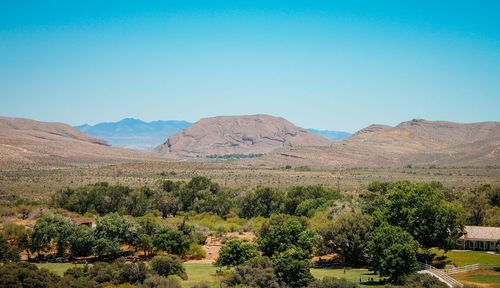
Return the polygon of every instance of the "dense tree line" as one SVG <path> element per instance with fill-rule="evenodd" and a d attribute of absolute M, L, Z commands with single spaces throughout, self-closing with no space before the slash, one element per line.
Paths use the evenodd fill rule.
<path fill-rule="evenodd" d="M 188 279 L 180 257 L 171 256 L 158 256 L 152 259 L 151 265 L 147 265 L 143 262 L 135 263 L 126 263 L 123 261 L 116 261 L 112 263 L 99 262 L 89 266 L 70 268 L 65 272 L 63 278 L 43 268 L 39 269 L 36 265 L 24 262 L 12 263 L 4 265 L 0 267 L 0 287 L 23 287 L 54 288 L 58 287 L 83 288 L 114 287 L 111 285 L 118 285 L 128 283 L 136 286 L 122 286 L 126 287 L 153 288 L 158 287 L 181 288 L 180 279 Z"/>
<path fill-rule="evenodd" d="M 250 218 L 259 216 L 268 217 L 273 214 L 283 213 L 292 215 L 312 217 L 318 209 L 333 205 L 333 201 L 340 198 L 340 192 L 332 190 L 326 190 L 321 186 L 298 186 L 290 188 L 287 192 L 268 187 L 259 188 L 253 191 L 238 191 L 221 186 L 205 177 L 193 177 L 188 183 L 166 180 L 161 182 L 160 189 L 154 190 L 146 187 L 134 188 L 118 185 L 114 186 L 104 182 L 84 186 L 76 188 L 68 188 L 58 191 L 52 196 L 50 205 L 55 208 L 63 208 L 80 214 L 91 213 L 102 215 L 117 213 L 136 217 L 145 215 L 159 210 L 163 217 L 177 215 L 180 211 L 187 212 L 192 211 L 196 213 L 211 212 L 223 217 L 227 215 L 235 207 L 238 215 L 243 218 Z"/>
<path fill-rule="evenodd" d="M 17 247 L 40 256 L 42 252 L 49 253 L 55 249 L 57 257 L 70 255 L 74 257 L 94 255 L 103 258 L 109 257 L 116 258 L 122 254 L 121 247 L 126 244 L 143 250 L 145 255 L 151 254 L 158 251 L 163 251 L 173 254 L 183 256 L 197 245 L 204 243 L 206 236 L 202 233 L 195 230 L 194 226 L 183 223 L 176 227 L 165 226 L 157 222 L 156 217 L 149 215 L 137 218 L 126 218 L 114 212 L 98 219 L 95 230 L 84 225 L 76 225 L 67 218 L 63 216 L 47 212 L 40 217 L 32 230 L 25 230 L 12 237 Z M 0 249 L 2 246 L 2 241 L 0 241 Z"/>
<path fill-rule="evenodd" d="M 484 215 L 499 205 L 500 192 L 488 186 L 483 186 L 464 196 L 452 192 L 439 183 L 373 182 L 347 210 L 335 208 L 341 196 L 339 192 L 318 186 L 296 186 L 283 191 L 267 186 L 248 191 L 228 189 L 204 177 L 194 177 L 188 182 L 162 181 L 159 190 L 113 186 L 103 183 L 58 191 L 51 200 L 51 205 L 80 213 L 95 213 L 100 215 L 95 229 L 73 224 L 65 217 L 48 212 L 39 218 L 32 231 L 20 229 L 12 225 L 6 227 L 4 234 L 9 235 L 11 245 L 35 254 L 57 250 L 57 255 L 89 256 L 94 255 L 104 258 L 115 258 L 120 255 L 122 246 L 126 244 L 141 250 L 147 255 L 160 251 L 182 256 L 207 237 L 185 222 L 176 226 L 163 225 L 152 213 L 166 217 L 189 211 L 193 213 L 214 213 L 222 217 L 267 218 L 256 232 L 257 238 L 255 245 L 238 240 L 228 241 L 221 249 L 216 265 L 234 267 L 234 272 L 223 280 L 228 286 L 241 285 L 264 287 L 353 287 L 348 284 L 330 279 L 315 281 L 310 271 L 312 255 L 339 254 L 345 266 L 369 265 L 390 283 L 400 285 L 421 279 L 410 278 L 418 268 L 417 261 L 429 256 L 429 248 L 438 247 L 446 250 L 453 248 L 457 238 L 461 236 L 465 224 L 474 221 L 484 224 Z M 153 268 L 156 272 L 139 280 L 133 279 L 126 283 L 145 285 L 163 273 L 160 268 Z M 310 227 L 319 212 L 325 213 L 327 217 Z M 471 212 L 465 213 L 464 205 L 469 205 Z M 127 269 L 145 270 L 136 266 Z"/>

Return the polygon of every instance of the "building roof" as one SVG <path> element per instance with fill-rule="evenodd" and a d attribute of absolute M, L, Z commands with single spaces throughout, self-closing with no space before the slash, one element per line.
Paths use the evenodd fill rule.
<path fill-rule="evenodd" d="M 94 222 L 90 219 L 86 217 L 73 217 L 72 219 L 74 223 L 79 224 L 83 224 L 92 223 Z"/>
<path fill-rule="evenodd" d="M 500 227 L 494 227 L 472 226 L 465 226 L 465 230 L 466 234 L 461 237 L 461 239 L 478 240 L 485 240 L 496 241 L 500 240 Z"/>

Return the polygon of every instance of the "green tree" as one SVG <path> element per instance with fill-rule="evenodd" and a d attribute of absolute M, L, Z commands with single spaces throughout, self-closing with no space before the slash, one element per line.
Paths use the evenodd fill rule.
<path fill-rule="evenodd" d="M 231 240 L 222 247 L 219 252 L 219 257 L 217 258 L 216 265 L 221 266 L 234 267 L 242 264 L 252 258 L 260 256 L 256 246 L 252 244 L 247 244 L 240 240 Z"/>
<path fill-rule="evenodd" d="M 464 225 L 463 211 L 462 206 L 455 202 L 451 203 L 444 200 L 444 196 L 442 192 L 436 190 L 429 184 L 424 183 L 420 184 L 413 184 L 407 181 L 395 183 L 393 188 L 386 195 L 386 199 L 385 204 L 382 210 L 375 213 L 377 227 L 382 222 L 386 222 L 394 226 L 398 226 L 402 228 L 412 235 L 415 240 L 424 248 L 438 247 L 445 249 L 453 249 L 456 239 L 461 235 Z"/>
<path fill-rule="evenodd" d="M 500 187 L 498 187 L 494 189 L 490 188 L 489 190 L 490 190 L 488 194 L 489 202 L 490 205 L 500 207 Z"/>
<path fill-rule="evenodd" d="M 73 256 L 88 256 L 92 254 L 92 250 L 95 245 L 95 239 L 94 234 L 92 229 L 84 225 L 81 225 L 74 228 L 73 232 L 69 238 L 69 247 L 71 252 Z"/>
<path fill-rule="evenodd" d="M 189 236 L 184 234 L 182 231 L 177 230 L 167 227 L 160 229 L 153 239 L 153 244 L 157 249 L 165 251 L 172 254 L 179 255 L 184 255 L 189 248 L 191 242 Z"/>
<path fill-rule="evenodd" d="M 263 224 L 258 234 L 257 242 L 261 251 L 267 256 L 272 257 L 276 252 L 278 253 L 283 252 L 291 248 L 299 248 L 311 255 L 315 237 L 315 232 L 307 228 L 306 220 L 302 221 L 297 216 L 281 215 L 274 215 Z"/>
<path fill-rule="evenodd" d="M 183 279 L 183 280 L 187 280 L 187 275 L 185 269 L 182 264 L 182 260 L 178 256 L 174 255 L 168 255 L 166 256 L 157 256 L 152 259 L 151 265 L 151 269 L 158 274 L 163 276 L 176 275 Z"/>
<path fill-rule="evenodd" d="M 391 283 L 398 284 L 404 284 L 406 278 L 417 270 L 418 266 L 416 256 L 419 244 L 415 241 L 411 235 L 400 227 L 384 224 L 375 229 L 371 234 L 371 239 L 367 244 L 366 250 L 371 259 L 371 265 L 375 271 L 379 271 L 381 276 L 388 276 Z"/>
<path fill-rule="evenodd" d="M 408 244 L 396 243 L 385 249 L 380 265 L 380 271 L 382 276 L 388 276 L 388 282 L 399 285 L 405 284 L 407 278 L 418 270 L 415 248 Z"/>
<path fill-rule="evenodd" d="M 115 239 L 102 238 L 98 238 L 97 240 L 96 238 L 95 244 L 92 248 L 92 253 L 100 257 L 104 257 L 108 256 L 115 257 L 119 256 L 121 253 L 120 243 Z"/>
<path fill-rule="evenodd" d="M 69 246 L 69 239 L 75 227 L 67 218 L 49 212 L 44 214 L 37 220 L 31 237 L 32 247 L 33 250 L 38 252 L 38 255 L 42 249 L 46 251 L 50 249 L 50 245 L 52 240 L 56 243 L 58 255 L 63 255 Z"/>
<path fill-rule="evenodd" d="M 134 240 L 138 230 L 138 225 L 136 225 L 132 222 L 121 216 L 117 213 L 112 213 L 103 217 L 102 217 L 97 221 L 97 225 L 95 231 L 96 238 L 104 238 L 119 242 L 121 244 L 133 244 L 133 240 Z"/>
<path fill-rule="evenodd" d="M 139 224 L 139 228 L 134 242 L 136 246 L 144 251 L 144 255 L 151 254 L 154 247 L 153 242 L 153 237 L 157 232 L 160 226 L 156 218 L 150 214 L 140 217 L 136 218 L 135 221 Z"/>
<path fill-rule="evenodd" d="M 25 287 L 50 288 L 55 287 L 60 279 L 60 277 L 44 268 L 40 269 L 35 265 L 27 262 L 19 262 L 17 263 L 12 263 L 6 264 L 0 267 L 0 287 L 10 288 Z"/>
<path fill-rule="evenodd" d="M 485 185 L 473 190 L 464 196 L 462 201 L 467 208 L 468 216 L 468 223 L 472 225 L 479 226 L 484 225 L 486 212 L 488 208 L 489 201 L 488 192 L 491 188 L 489 185 Z"/>
<path fill-rule="evenodd" d="M 260 216 L 268 218 L 271 215 L 280 213 L 284 199 L 284 195 L 282 192 L 270 187 L 264 187 L 252 192 L 248 192 L 244 195 L 243 195 L 239 201 L 241 217 L 247 218 L 251 218 L 255 217 Z"/>
<path fill-rule="evenodd" d="M 314 213 L 315 210 L 328 201 L 338 199 L 340 195 L 338 191 L 330 190 L 325 190 L 322 186 L 318 185 L 311 186 L 295 186 L 290 188 L 287 193 L 284 202 L 284 213 L 292 215 L 302 216 L 306 216 L 311 217 Z"/>
<path fill-rule="evenodd" d="M 138 263 L 127 263 L 121 268 L 119 279 L 120 283 L 124 283 L 139 284 L 144 282 L 150 272 L 147 266 L 144 262 L 140 262 Z"/>
<path fill-rule="evenodd" d="M 223 281 L 228 287 L 231 287 L 240 285 L 244 285 L 252 287 L 267 288 L 278 288 L 280 287 L 270 259 L 267 257 L 257 257 L 251 259 L 244 264 L 236 267 L 233 273 L 226 277 Z"/>
<path fill-rule="evenodd" d="M 151 254 L 154 247 L 153 240 L 152 236 L 149 235 L 144 233 L 140 233 L 139 235 L 138 233 L 136 240 L 135 239 L 136 246 L 140 249 L 144 251 L 144 255 L 148 256 L 148 253 Z"/>
<path fill-rule="evenodd" d="M 302 249 L 291 248 L 281 253 L 276 253 L 272 258 L 273 266 L 279 282 L 293 288 L 298 287 L 304 287 L 311 283 L 314 279 L 310 271 L 312 264 L 310 260 L 310 254 Z"/>
<path fill-rule="evenodd" d="M 11 246 L 5 238 L 3 234 L 1 232 L 0 235 L 0 261 L 3 263 L 13 262 L 17 262 L 21 260 L 20 259 L 19 250 L 16 248 Z"/>
<path fill-rule="evenodd" d="M 394 183 L 387 182 L 373 181 L 368 186 L 367 191 L 362 192 L 359 196 L 362 202 L 361 209 L 362 207 L 362 212 L 371 215 L 378 209 L 382 209 L 385 203 L 385 196 L 390 189 L 394 188 Z"/>
<path fill-rule="evenodd" d="M 333 222 L 326 225 L 318 231 L 319 235 L 319 242 L 322 252 L 331 253 L 336 253 L 342 256 L 346 265 L 351 266 L 358 264 L 364 263 L 366 259 L 365 247 L 367 242 L 369 241 L 370 232 L 372 228 L 372 220 L 369 215 L 357 213 L 346 213 L 337 217 Z"/>

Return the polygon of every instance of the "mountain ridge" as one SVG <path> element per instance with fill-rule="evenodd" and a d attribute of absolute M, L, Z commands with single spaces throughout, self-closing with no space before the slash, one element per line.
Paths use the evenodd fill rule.
<path fill-rule="evenodd" d="M 260 163 L 284 164 L 311 165 L 319 167 L 357 167 L 398 166 L 414 164 L 419 165 L 500 165 L 500 123 L 495 121 L 471 123 L 460 123 L 445 121 L 431 121 L 420 119 L 415 119 L 403 122 L 393 127 L 375 124 L 359 130 L 351 137 L 334 143 L 328 147 L 307 147 L 283 148 L 259 159 Z"/>
<path fill-rule="evenodd" d="M 146 150 L 152 149 L 165 142 L 168 137 L 193 124 L 191 122 L 179 120 L 157 120 L 148 122 L 133 118 L 126 118 L 115 122 L 101 122 L 94 125 L 85 124 L 73 126 L 82 132 L 98 138 L 104 139 L 113 146 L 127 148 L 131 149 Z M 351 136 L 351 133 L 341 131 L 319 130 L 308 127 L 307 131 L 324 137 L 333 141 L 337 141 L 345 139 Z"/>
<path fill-rule="evenodd" d="M 329 145 L 333 142 L 321 136 L 311 133 L 304 129 L 294 125 L 282 117 L 278 117 L 262 114 L 257 115 L 223 116 L 204 118 L 192 125 L 169 137 L 166 142 L 153 150 L 164 155 L 173 155 L 183 157 L 204 157 L 211 155 L 246 154 L 259 153 L 267 153 L 279 147 L 303 145 Z"/>
<path fill-rule="evenodd" d="M 151 159 L 150 155 L 136 151 L 120 148 L 112 147 L 106 141 L 83 133 L 67 124 L 55 122 L 42 122 L 29 119 L 19 118 L 0 117 L 0 167 L 6 167 L 10 169 L 40 167 L 51 167 L 74 166 L 85 164 L 113 163 L 119 161 L 126 161 L 144 159 Z"/>

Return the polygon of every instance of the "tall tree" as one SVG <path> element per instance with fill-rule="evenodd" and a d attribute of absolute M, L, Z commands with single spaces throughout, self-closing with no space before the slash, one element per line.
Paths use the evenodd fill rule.
<path fill-rule="evenodd" d="M 429 184 L 413 184 L 407 181 L 395 183 L 393 188 L 386 195 L 386 201 L 384 206 L 381 211 L 375 211 L 376 226 L 383 222 L 386 222 L 394 226 L 398 226 L 402 228 L 412 235 L 415 240 L 424 248 L 438 247 L 445 249 L 453 249 L 456 240 L 461 234 L 463 230 L 465 221 L 462 206 L 457 202 L 449 202 L 445 201 L 443 193 L 435 189 Z"/>
<path fill-rule="evenodd" d="M 323 252 L 332 253 L 337 253 L 342 256 L 346 265 L 351 266 L 365 262 L 366 258 L 365 248 L 366 244 L 369 240 L 370 232 L 372 228 L 372 220 L 369 215 L 358 213 L 346 213 L 339 216 L 332 222 L 319 229 L 319 246 L 322 248 Z"/>
<path fill-rule="evenodd" d="M 267 218 L 274 214 L 280 213 L 281 209 L 284 199 L 284 194 L 280 191 L 274 188 L 266 187 L 256 189 L 254 192 L 248 192 L 242 196 L 239 202 L 241 211 L 241 217 L 248 218 L 259 216 L 265 217 Z"/>
<path fill-rule="evenodd" d="M 484 225 L 486 212 L 488 208 L 489 200 L 488 193 L 491 187 L 488 185 L 485 185 L 473 190 L 464 196 L 463 199 L 464 205 L 466 205 L 468 214 L 468 223 L 477 226 Z"/>
<path fill-rule="evenodd" d="M 222 266 L 233 267 L 240 265 L 253 258 L 260 256 L 256 246 L 252 244 L 247 244 L 240 240 L 231 240 L 224 245 L 220 250 L 216 263 L 218 266 Z"/>
<path fill-rule="evenodd" d="M 367 244 L 366 250 L 371 259 L 371 266 L 383 276 L 388 276 L 391 283 L 398 284 L 403 284 L 408 276 L 415 272 L 418 268 L 416 257 L 417 250 L 419 245 L 408 232 L 404 231 L 401 227 L 392 226 L 385 223 L 375 229 L 371 234 L 371 239 Z"/>
<path fill-rule="evenodd" d="M 298 217 L 280 214 L 273 216 L 263 224 L 259 232 L 257 241 L 260 249 L 266 256 L 272 256 L 276 253 L 283 252 L 291 248 L 299 248 L 310 254 L 314 243 L 315 236 L 315 232 L 307 228 L 306 222 L 302 221 Z"/>
<path fill-rule="evenodd" d="M 36 251 L 39 253 L 44 250 L 49 250 L 52 240 L 56 243 L 58 254 L 63 255 L 69 246 L 69 239 L 73 232 L 75 225 L 66 218 L 62 216 L 47 212 L 38 219 L 34 227 L 32 235 L 32 250 Z"/>

